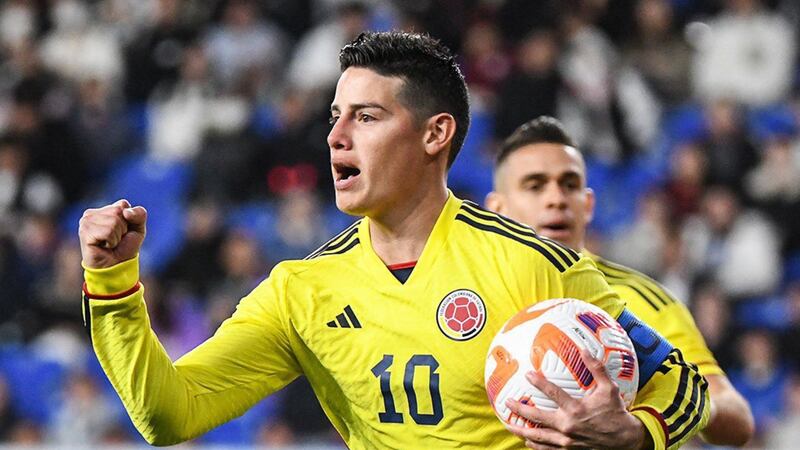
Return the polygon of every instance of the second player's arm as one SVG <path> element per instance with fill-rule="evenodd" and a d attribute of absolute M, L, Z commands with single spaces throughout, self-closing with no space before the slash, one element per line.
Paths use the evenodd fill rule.
<path fill-rule="evenodd" d="M 642 422 L 652 439 L 653 449 L 677 448 L 701 430 L 708 420 L 710 409 L 707 384 L 694 365 L 686 362 L 677 351 L 671 351 L 673 347 L 649 327 L 639 321 L 630 312 L 625 312 L 628 322 L 623 324 L 636 345 L 641 374 L 645 376 L 631 411 L 634 416 Z M 608 285 L 602 275 L 587 258 L 583 258 L 563 274 L 565 296 L 582 299 L 598 305 L 616 317 L 622 319 L 622 303 L 617 295 Z M 631 333 L 632 320 L 638 331 Z"/>
<path fill-rule="evenodd" d="M 696 364 L 708 382 L 711 405 L 710 418 L 707 425 L 701 432 L 701 437 L 707 442 L 715 445 L 734 446 L 744 446 L 754 435 L 754 421 L 748 403 L 732 385 L 708 348 L 688 309 L 678 300 L 673 297 L 657 283 L 637 273 L 631 273 L 630 278 L 642 288 L 638 290 L 624 283 L 613 283 L 612 287 L 622 298 L 627 300 L 629 309 L 643 321 L 649 324 L 672 344 L 680 349 L 685 359 Z M 653 293 L 649 300 L 643 296 Z"/>

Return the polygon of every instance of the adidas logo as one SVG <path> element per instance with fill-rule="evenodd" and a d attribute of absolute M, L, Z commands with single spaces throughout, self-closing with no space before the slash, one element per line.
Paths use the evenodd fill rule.
<path fill-rule="evenodd" d="M 352 309 L 349 304 L 344 308 L 344 312 L 337 315 L 335 320 L 333 320 L 327 323 L 327 326 L 331 328 L 362 328 L 360 323 Z"/>

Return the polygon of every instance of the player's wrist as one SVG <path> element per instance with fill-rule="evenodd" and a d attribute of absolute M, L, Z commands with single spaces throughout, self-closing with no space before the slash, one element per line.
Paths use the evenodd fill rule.
<path fill-rule="evenodd" d="M 110 267 L 102 268 L 93 268 L 83 265 L 84 271 L 84 292 L 91 298 L 105 299 L 106 298 L 119 298 L 129 291 L 135 292 L 139 285 L 139 260 L 138 255 L 133 258 Z"/>
<path fill-rule="evenodd" d="M 638 444 L 638 449 L 647 450 L 653 449 L 658 450 L 665 449 L 668 436 L 668 429 L 664 421 L 659 412 L 648 406 L 638 406 L 631 411 L 630 415 L 634 417 L 639 425 L 639 429 L 643 431 L 643 441 Z"/>
<path fill-rule="evenodd" d="M 633 450 L 651 450 L 654 448 L 653 439 L 646 425 L 636 416 L 629 414 L 630 421 L 632 426 L 628 427 L 629 433 L 628 438 L 625 442 L 631 443 L 627 448 Z"/>

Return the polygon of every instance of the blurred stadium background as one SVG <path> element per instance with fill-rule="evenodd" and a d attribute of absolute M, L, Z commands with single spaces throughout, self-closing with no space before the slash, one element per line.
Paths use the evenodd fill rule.
<path fill-rule="evenodd" d="M 600 195 L 590 248 L 659 279 L 689 305 L 703 334 L 738 389 L 750 400 L 758 424 L 757 448 L 795 448 L 800 439 L 800 142 L 800 68 L 798 61 L 800 2 L 790 0 L 377 0 L 357 2 L 329 0 L 6 0 L 0 3 L 0 441 L 3 449 L 25 444 L 79 448 L 144 447 L 94 358 L 81 325 L 79 301 L 82 276 L 75 229 L 82 210 L 124 197 L 150 209 L 149 234 L 142 256 L 152 323 L 169 353 L 175 358 L 205 339 L 278 260 L 304 256 L 351 221 L 333 207 L 326 142 L 328 108 L 338 74 L 337 49 L 363 29 L 405 29 L 430 32 L 457 52 L 471 90 L 473 122 L 465 147 L 449 177 L 453 190 L 480 203 L 490 187 L 492 151 L 518 125 L 542 113 L 558 116 L 579 141 L 589 160 L 589 183 Z M 241 418 L 204 435 L 189 446 L 240 446 L 322 448 L 341 446 L 303 381 L 264 401 Z"/>

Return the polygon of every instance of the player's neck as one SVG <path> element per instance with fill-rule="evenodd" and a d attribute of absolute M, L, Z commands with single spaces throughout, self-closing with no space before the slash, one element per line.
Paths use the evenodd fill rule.
<path fill-rule="evenodd" d="M 417 189 L 406 198 L 402 203 L 391 208 L 389 213 L 376 217 L 370 217 L 370 235 L 374 251 L 385 264 L 389 265 L 418 260 L 438 218 L 446 203 L 448 194 L 445 185 L 432 189 Z"/>

